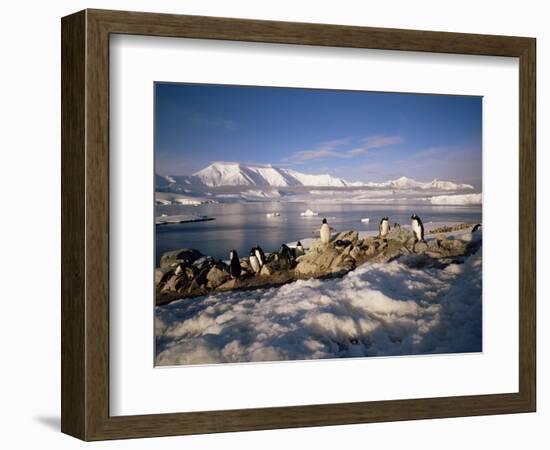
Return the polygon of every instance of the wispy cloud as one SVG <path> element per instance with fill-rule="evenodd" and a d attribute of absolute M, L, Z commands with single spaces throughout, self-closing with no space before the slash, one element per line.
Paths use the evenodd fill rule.
<path fill-rule="evenodd" d="M 365 138 L 359 140 L 357 145 L 352 146 L 353 140 L 350 138 L 337 139 L 323 142 L 311 149 L 303 150 L 294 153 L 289 157 L 285 159 L 286 161 L 300 162 L 331 158 L 353 158 L 364 154 L 371 150 L 402 143 L 404 140 L 399 136 L 385 136 L 373 136 Z"/>
<path fill-rule="evenodd" d="M 235 130 L 239 128 L 239 124 L 234 121 L 220 117 L 213 117 L 207 116 L 194 112 L 185 112 L 184 115 L 186 121 L 191 124 L 199 126 L 203 126 L 215 128 L 220 128 L 228 130 Z"/>
<path fill-rule="evenodd" d="M 385 136 L 377 136 L 369 137 L 363 140 L 364 144 L 365 144 L 366 148 L 371 149 L 381 148 L 387 146 L 396 145 L 404 142 L 403 138 L 399 136 Z"/>

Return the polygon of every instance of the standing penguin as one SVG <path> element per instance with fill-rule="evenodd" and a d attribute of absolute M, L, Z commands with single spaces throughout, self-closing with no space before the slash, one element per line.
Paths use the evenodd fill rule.
<path fill-rule="evenodd" d="M 261 270 L 261 266 L 255 253 L 256 248 L 252 248 L 249 255 L 249 259 L 250 265 L 254 272 L 257 273 Z"/>
<path fill-rule="evenodd" d="M 258 261 L 260 268 L 267 262 L 266 257 L 263 251 L 259 245 L 253 249 L 254 251 L 254 253 Z"/>
<path fill-rule="evenodd" d="M 389 231 L 390 226 L 389 225 L 389 221 L 388 217 L 383 217 L 380 222 L 379 227 L 379 236 L 383 238 L 385 238 Z"/>
<path fill-rule="evenodd" d="M 230 273 L 233 278 L 239 278 L 241 273 L 241 269 L 240 262 L 237 252 L 233 249 L 230 253 Z"/>
<path fill-rule="evenodd" d="M 285 244 L 283 244 L 279 252 L 279 264 L 281 269 L 287 270 L 291 268 L 294 262 L 294 256 L 292 253 L 290 248 Z"/>
<path fill-rule="evenodd" d="M 482 225 L 478 223 L 479 224 L 476 224 L 473 228 L 471 232 L 474 233 L 482 229 Z"/>
<path fill-rule="evenodd" d="M 326 244 L 328 244 L 330 240 L 330 228 L 327 222 L 326 218 L 323 218 L 322 225 L 320 231 L 320 235 L 321 243 Z"/>
<path fill-rule="evenodd" d="M 298 241 L 296 245 L 295 250 L 296 257 L 298 257 L 304 255 L 305 253 L 304 247 L 300 241 Z"/>
<path fill-rule="evenodd" d="M 424 227 L 422 222 L 420 218 L 415 214 L 411 216 L 411 222 L 412 230 L 414 234 L 415 238 L 415 242 L 421 241 L 424 242 Z"/>

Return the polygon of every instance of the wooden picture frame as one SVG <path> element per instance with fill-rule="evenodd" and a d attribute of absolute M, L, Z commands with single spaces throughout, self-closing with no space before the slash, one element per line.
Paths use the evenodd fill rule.
<path fill-rule="evenodd" d="M 536 39 L 528 38 L 344 26 L 99 10 L 86 10 L 62 18 L 62 365 L 62 432 L 86 440 L 129 438 L 390 421 L 525 412 L 535 411 L 536 405 L 536 182 L 535 65 Z M 519 391 L 515 393 L 266 408 L 131 416 L 109 416 L 109 36 L 116 33 L 141 35 L 309 45 L 513 57 L 519 58 L 520 177 L 519 204 L 520 226 L 519 235 Z"/>

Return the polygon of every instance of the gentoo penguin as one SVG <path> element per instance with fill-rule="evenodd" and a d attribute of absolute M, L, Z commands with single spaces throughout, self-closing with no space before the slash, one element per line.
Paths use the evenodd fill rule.
<path fill-rule="evenodd" d="M 230 273 L 233 278 L 239 278 L 241 271 L 240 261 L 237 253 L 233 248 L 230 253 Z"/>
<path fill-rule="evenodd" d="M 252 248 L 249 255 L 249 259 L 250 265 L 252 269 L 255 273 L 257 273 L 261 270 L 261 266 L 255 253 L 256 248 Z"/>
<path fill-rule="evenodd" d="M 390 226 L 389 225 L 389 221 L 388 217 L 383 217 L 380 222 L 379 227 L 379 236 L 383 238 L 385 238 L 389 231 Z"/>
<path fill-rule="evenodd" d="M 411 216 L 411 222 L 412 230 L 414 234 L 415 238 L 415 242 L 422 241 L 424 241 L 424 229 L 423 224 L 420 218 L 415 214 Z"/>
<path fill-rule="evenodd" d="M 260 266 L 260 268 L 267 262 L 266 257 L 263 251 L 259 245 L 253 249 L 256 257 Z"/>
<path fill-rule="evenodd" d="M 471 232 L 474 233 L 480 230 L 481 230 L 482 226 L 482 225 L 478 223 L 479 224 L 476 224 L 473 228 Z"/>
<path fill-rule="evenodd" d="M 322 225 L 320 231 L 320 235 L 321 243 L 326 244 L 328 244 L 330 240 L 330 228 L 327 222 L 326 218 L 323 218 Z"/>
<path fill-rule="evenodd" d="M 279 252 L 279 264 L 281 269 L 290 269 L 294 261 L 294 258 L 290 249 L 286 244 L 283 244 Z"/>
<path fill-rule="evenodd" d="M 295 250 L 296 257 L 299 257 L 305 254 L 305 251 L 303 246 L 301 242 L 299 240 L 296 245 Z"/>

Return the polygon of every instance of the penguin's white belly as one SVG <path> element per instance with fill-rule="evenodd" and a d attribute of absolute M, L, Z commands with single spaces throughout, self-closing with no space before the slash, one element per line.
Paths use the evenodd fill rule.
<path fill-rule="evenodd" d="M 297 247 L 295 248 L 296 256 L 297 257 L 304 255 L 304 251 L 303 247 Z"/>
<path fill-rule="evenodd" d="M 255 250 L 255 256 L 259 267 L 261 268 L 261 267 L 264 263 L 261 253 L 257 250 Z"/>
<path fill-rule="evenodd" d="M 412 222 L 412 229 L 415 236 L 418 240 L 421 240 L 422 238 L 421 228 L 418 222 L 416 220 Z"/>
<path fill-rule="evenodd" d="M 320 234 L 321 242 L 324 244 L 328 244 L 330 240 L 330 229 L 328 225 L 327 224 L 323 224 L 321 227 Z"/>
<path fill-rule="evenodd" d="M 389 226 L 387 221 L 384 221 L 381 225 L 381 236 L 383 236 L 387 235 Z"/>
<path fill-rule="evenodd" d="M 257 273 L 260 271 L 260 265 L 256 256 L 250 256 L 249 259 L 250 264 L 254 272 Z"/>

